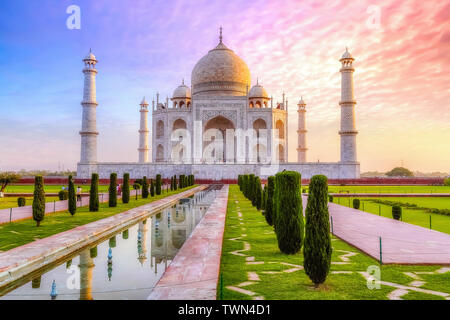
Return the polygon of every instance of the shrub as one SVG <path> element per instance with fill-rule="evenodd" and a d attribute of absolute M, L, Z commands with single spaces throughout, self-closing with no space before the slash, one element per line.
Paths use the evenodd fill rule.
<path fill-rule="evenodd" d="M 147 179 L 147 178 L 145 175 L 142 180 L 142 198 L 148 198 L 149 194 L 149 185 Z"/>
<path fill-rule="evenodd" d="M 109 196 L 109 207 L 116 207 L 117 205 L 117 174 L 115 173 L 111 173 L 110 176 Z"/>
<path fill-rule="evenodd" d="M 24 197 L 20 197 L 17 199 L 18 205 L 18 207 L 22 207 L 26 205 L 26 199 Z"/>
<path fill-rule="evenodd" d="M 307 189 L 305 188 L 303 188 L 302 191 L 303 194 L 306 194 L 307 193 Z"/>
<path fill-rule="evenodd" d="M 89 211 L 92 212 L 98 212 L 99 210 L 99 202 L 98 185 L 99 177 L 97 173 L 93 173 L 91 179 L 90 195 L 89 204 Z"/>
<path fill-rule="evenodd" d="M 122 196 L 122 202 L 125 204 L 129 203 L 130 197 L 130 192 L 129 177 L 129 173 L 124 173 L 123 177 Z"/>
<path fill-rule="evenodd" d="M 95 258 L 96 258 L 98 254 L 98 250 L 96 245 L 95 247 L 90 248 L 90 258 L 94 259 Z"/>
<path fill-rule="evenodd" d="M 67 200 L 68 198 L 68 191 L 66 190 L 61 190 L 58 192 L 58 196 L 59 200 Z"/>
<path fill-rule="evenodd" d="M 268 177 L 267 190 L 266 200 L 265 217 L 266 221 L 271 227 L 273 224 L 273 211 L 274 205 L 273 200 L 275 188 L 275 178 L 274 176 L 270 176 Z"/>
<path fill-rule="evenodd" d="M 276 207 L 275 230 L 280 251 L 286 254 L 295 254 L 302 248 L 304 230 L 302 202 L 300 193 L 301 181 L 301 176 L 298 172 L 292 171 L 284 171 L 277 174 L 275 183 L 276 189 Z"/>
<path fill-rule="evenodd" d="M 77 205 L 77 200 L 76 196 L 74 183 L 71 174 L 69 177 L 68 196 L 68 210 L 72 216 L 76 213 Z"/>
<path fill-rule="evenodd" d="M 143 180 L 141 179 L 137 179 L 136 178 L 135 183 L 138 183 L 141 187 L 143 183 Z"/>
<path fill-rule="evenodd" d="M 360 207 L 360 200 L 358 199 L 353 199 L 353 208 L 358 210 Z"/>
<path fill-rule="evenodd" d="M 393 206 L 392 209 L 392 217 L 396 220 L 400 220 L 402 215 L 402 208 L 399 206 Z"/>
<path fill-rule="evenodd" d="M 177 190 L 178 188 L 177 182 L 176 175 L 173 176 L 174 184 L 174 190 Z"/>
<path fill-rule="evenodd" d="M 446 178 L 445 180 L 444 178 L 444 185 L 446 186 L 450 186 L 450 178 Z"/>
<path fill-rule="evenodd" d="M 195 185 L 195 175 L 192 175 L 192 185 Z"/>
<path fill-rule="evenodd" d="M 329 202 L 333 202 L 334 199 L 332 195 L 329 195 L 328 198 L 329 198 Z"/>
<path fill-rule="evenodd" d="M 41 176 L 36 176 L 35 179 L 34 194 L 32 208 L 33 214 L 33 218 L 36 222 L 38 228 L 40 225 L 40 221 L 44 220 L 45 212 L 45 194 L 44 190 L 43 177 Z"/>
<path fill-rule="evenodd" d="M 327 196 L 328 191 L 327 178 L 322 175 L 316 175 L 311 178 L 309 189 L 309 195 L 306 210 L 306 220 L 304 246 L 303 252 L 304 258 L 304 268 L 306 273 L 316 287 L 325 281 L 330 269 L 332 249 L 331 242 Z"/>
<path fill-rule="evenodd" d="M 238 175 L 238 185 L 241 192 L 242 190 L 242 175 Z"/>
<path fill-rule="evenodd" d="M 156 185 L 155 187 L 156 195 L 160 195 L 161 193 L 161 176 L 162 175 L 158 174 L 156 176 Z"/>
<path fill-rule="evenodd" d="M 171 177 L 170 182 L 170 190 L 173 191 L 174 190 L 173 177 Z"/>
<path fill-rule="evenodd" d="M 150 193 L 151 197 L 154 197 L 155 195 L 155 186 L 153 180 L 154 179 L 151 179 L 150 188 Z"/>
<path fill-rule="evenodd" d="M 179 187 L 180 189 L 184 188 L 184 175 L 180 175 L 179 178 Z"/>
<path fill-rule="evenodd" d="M 402 167 L 397 167 L 386 173 L 386 176 L 393 177 L 410 177 L 414 176 L 413 172 L 412 172 L 406 168 Z"/>

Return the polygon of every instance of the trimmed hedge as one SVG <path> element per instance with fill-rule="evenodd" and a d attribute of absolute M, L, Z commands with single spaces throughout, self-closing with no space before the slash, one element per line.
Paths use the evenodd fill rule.
<path fill-rule="evenodd" d="M 332 195 L 330 195 L 328 196 L 329 202 L 333 202 L 333 198 L 334 199 Z"/>
<path fill-rule="evenodd" d="M 156 182 L 155 189 L 156 195 L 160 195 L 161 193 L 161 187 L 162 183 L 161 180 L 161 176 L 162 175 L 158 174 L 156 176 Z"/>
<path fill-rule="evenodd" d="M 399 206 L 393 206 L 392 209 L 392 217 L 396 220 L 400 220 L 402 215 L 402 208 Z"/>
<path fill-rule="evenodd" d="M 142 198 L 146 199 L 147 197 L 148 199 L 149 193 L 149 186 L 148 181 L 146 176 L 144 176 L 142 180 Z"/>
<path fill-rule="evenodd" d="M 26 205 L 26 198 L 22 197 L 20 197 L 17 199 L 18 207 L 22 207 Z"/>
<path fill-rule="evenodd" d="M 358 199 L 353 199 L 353 208 L 358 210 L 360 207 L 360 200 Z"/>
<path fill-rule="evenodd" d="M 327 177 L 320 175 L 316 175 L 311 178 L 309 189 L 309 193 L 306 211 L 306 217 L 305 234 L 303 254 L 304 256 L 304 268 L 306 273 L 316 287 L 325 281 L 330 269 L 332 249 L 330 231 L 328 204 L 328 192 Z"/>
<path fill-rule="evenodd" d="M 276 212 L 275 221 L 275 232 L 277 237 L 279 250 L 286 254 L 294 254 L 300 251 L 303 244 L 304 228 L 302 201 L 300 192 L 301 182 L 301 176 L 298 172 L 292 171 L 284 171 L 276 174 L 275 191 L 276 195 L 275 200 Z"/>
<path fill-rule="evenodd" d="M 90 195 L 89 204 L 89 211 L 92 212 L 98 212 L 99 210 L 99 198 L 98 187 L 99 177 L 97 173 L 93 173 L 91 179 Z"/>
<path fill-rule="evenodd" d="M 130 197 L 130 190 L 129 177 L 129 173 L 124 173 L 123 177 L 122 194 L 122 203 L 126 204 L 129 203 Z"/>
<path fill-rule="evenodd" d="M 274 201 L 273 203 L 275 188 L 275 177 L 273 176 L 269 176 L 268 179 L 267 187 L 266 204 L 265 213 L 264 211 L 265 218 L 267 223 L 271 226 L 273 225 L 273 217 Z"/>
<path fill-rule="evenodd" d="M 68 191 L 66 190 L 61 190 L 58 192 L 58 196 L 59 200 L 64 201 L 62 200 L 67 200 L 68 198 Z"/>
<path fill-rule="evenodd" d="M 74 183 L 71 174 L 68 179 L 69 180 L 68 191 L 68 210 L 72 216 L 75 215 L 77 208 L 77 198 L 76 196 Z"/>
<path fill-rule="evenodd" d="M 261 210 L 262 204 L 262 191 L 261 182 L 259 177 L 255 177 L 254 196 L 254 201 L 255 205 L 258 210 Z"/>
<path fill-rule="evenodd" d="M 111 173 L 110 176 L 109 195 L 109 207 L 116 207 L 117 205 L 117 174 L 115 173 Z"/>
<path fill-rule="evenodd" d="M 42 176 L 35 176 L 35 180 L 34 193 L 33 202 L 32 206 L 33 218 L 36 222 L 38 228 L 40 225 L 40 221 L 44 220 L 45 212 L 45 196 L 43 178 Z"/>
<path fill-rule="evenodd" d="M 151 179 L 150 182 L 150 193 L 151 197 L 154 197 L 155 195 L 155 185 L 153 179 Z"/>

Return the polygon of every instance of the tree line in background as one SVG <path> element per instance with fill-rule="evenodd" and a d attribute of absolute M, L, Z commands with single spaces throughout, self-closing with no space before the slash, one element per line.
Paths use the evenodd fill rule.
<path fill-rule="evenodd" d="M 303 247 L 304 265 L 305 271 L 316 287 L 325 281 L 330 269 L 332 251 L 328 207 L 328 182 L 326 177 L 322 175 L 317 175 L 311 178 L 309 186 L 309 193 L 305 216 L 306 222 L 303 218 L 303 208 L 301 194 L 301 175 L 294 171 L 284 171 L 268 178 L 267 182 L 262 189 L 260 178 L 252 174 L 238 176 L 238 185 L 245 197 L 251 201 L 253 206 L 262 211 L 266 221 L 274 229 L 280 251 L 286 254 L 297 254 Z"/>
<path fill-rule="evenodd" d="M 118 196 L 121 195 L 123 204 L 129 203 L 130 199 L 130 177 L 128 173 L 123 174 L 123 182 L 122 187 L 118 185 L 116 173 L 111 173 L 110 176 L 108 207 L 117 207 Z M 153 179 L 148 180 L 146 176 L 141 179 L 134 180 L 133 188 L 136 192 L 136 199 L 137 201 L 138 191 L 141 190 L 141 195 L 143 199 L 160 195 L 164 192 L 163 187 L 163 182 L 160 174 L 157 174 L 154 183 Z M 33 216 L 38 228 L 45 215 L 45 202 L 44 181 L 42 176 L 38 175 L 35 179 L 33 202 L 32 207 Z M 68 186 L 67 190 L 62 190 L 59 194 L 60 200 L 68 200 L 68 210 L 71 215 L 75 215 L 77 208 L 77 196 L 73 178 L 70 174 L 68 178 Z M 99 211 L 100 204 L 99 197 L 99 175 L 96 173 L 92 173 L 91 184 L 89 198 L 89 212 L 95 212 Z M 179 190 L 194 185 L 195 181 L 194 175 L 180 175 L 178 179 L 174 175 L 170 180 L 170 191 L 177 190 L 177 182 Z M 18 198 L 19 206 L 25 205 L 25 198 Z M 167 185 L 165 192 L 169 192 L 169 185 Z"/>

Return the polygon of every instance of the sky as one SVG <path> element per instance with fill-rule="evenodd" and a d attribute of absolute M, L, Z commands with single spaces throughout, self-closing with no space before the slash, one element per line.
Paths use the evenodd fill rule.
<path fill-rule="evenodd" d="M 257 78 L 275 100 L 281 101 L 284 91 L 289 101 L 289 161 L 297 161 L 297 103 L 301 95 L 307 104 L 307 140 L 309 161 L 333 162 L 339 160 L 340 90 L 340 59 L 347 46 L 354 57 L 357 137 L 358 158 L 362 171 L 385 171 L 402 164 L 412 170 L 450 172 L 450 0 L 440 1 L 395 0 L 377 1 L 360 0 L 300 1 L 220 1 L 198 0 L 194 1 L 44 0 L 0 1 L 0 170 L 39 169 L 75 169 L 80 156 L 81 101 L 83 88 L 82 59 L 91 49 L 98 59 L 97 92 L 98 161 L 138 161 L 139 103 L 145 95 L 149 101 L 159 92 L 162 98 L 170 96 L 183 78 L 189 86 L 191 73 L 196 62 L 218 43 L 218 30 L 222 25 L 224 43 L 248 64 L 254 85 Z M 80 8 L 80 29 L 67 29 L 67 8 L 73 4 Z"/>

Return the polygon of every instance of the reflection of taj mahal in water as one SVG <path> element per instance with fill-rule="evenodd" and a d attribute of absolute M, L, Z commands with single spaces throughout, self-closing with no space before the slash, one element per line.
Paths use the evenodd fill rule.
<path fill-rule="evenodd" d="M 85 78 L 81 140 L 81 157 L 78 167 L 78 178 L 88 178 L 95 172 L 105 179 L 114 171 L 120 176 L 127 171 L 133 178 L 162 174 L 164 178 L 177 174 L 194 174 L 197 178 L 217 180 L 226 179 L 236 179 L 238 174 L 253 173 L 263 177 L 273 174 L 284 169 L 298 171 L 306 178 L 316 174 L 324 174 L 331 178 L 359 178 L 359 165 L 356 154 L 355 102 L 353 91 L 353 58 L 347 50 L 340 60 L 341 64 L 342 84 L 340 107 L 341 111 L 340 149 L 341 153 L 340 162 L 330 163 L 315 163 L 307 162 L 306 127 L 306 104 L 301 98 L 297 105 L 298 123 L 297 133 L 298 137 L 297 162 L 288 163 L 288 101 L 284 94 L 280 102 L 275 102 L 257 80 L 255 85 L 251 86 L 250 72 L 245 62 L 223 43 L 221 31 L 218 45 L 198 61 L 192 71 L 190 88 L 184 82 L 175 89 L 170 100 L 161 101 L 158 93 L 152 104 L 152 144 L 151 153 L 149 148 L 148 109 L 149 104 L 144 98 L 140 104 L 139 163 L 119 163 L 97 162 L 97 146 L 95 77 L 97 73 L 95 56 L 91 53 L 84 59 L 85 67 L 83 71 Z"/>

